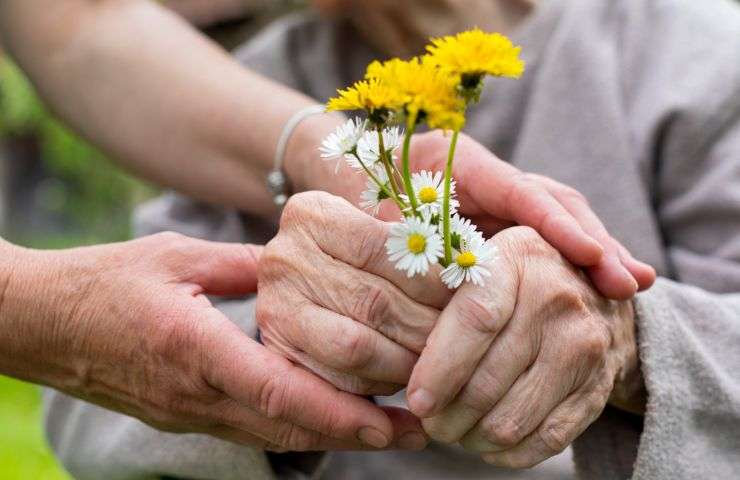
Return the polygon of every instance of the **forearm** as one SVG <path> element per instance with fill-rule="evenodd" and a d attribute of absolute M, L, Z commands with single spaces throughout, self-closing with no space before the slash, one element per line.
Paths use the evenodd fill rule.
<path fill-rule="evenodd" d="M 158 184 L 177 189 L 202 200 L 261 214 L 272 211 L 271 199 L 265 187 L 265 176 L 271 167 L 278 137 L 288 117 L 314 101 L 246 70 L 180 19 L 155 3 L 142 0 L 103 1 L 69 0 L 58 2 L 11 0 L 0 5 L 0 15 L 5 44 L 34 82 L 42 96 L 60 117 L 130 170 Z M 310 120 L 311 127 L 298 130 L 289 148 L 286 169 L 297 189 L 316 188 L 305 172 L 312 172 L 305 162 L 319 163 L 315 151 L 321 138 L 342 119 L 336 116 L 322 116 Z"/>
<path fill-rule="evenodd" d="M 0 240 L 0 322 L 0 373 L 35 382 L 58 386 L 62 386 L 76 382 L 75 364 L 78 350 L 73 347 L 74 339 L 69 330 L 70 324 L 62 320 L 75 309 L 75 295 L 66 295 L 82 288 L 72 271 L 63 272 L 63 253 L 33 251 L 17 247 Z"/>

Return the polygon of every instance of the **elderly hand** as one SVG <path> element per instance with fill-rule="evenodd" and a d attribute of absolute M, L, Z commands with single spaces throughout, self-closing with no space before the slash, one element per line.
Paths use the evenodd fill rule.
<path fill-rule="evenodd" d="M 649 288 L 655 280 L 655 270 L 648 265 L 638 261 L 616 240 L 611 236 L 589 206 L 587 200 L 576 190 L 546 177 L 524 173 L 500 159 L 470 137 L 460 134 L 453 171 L 460 203 L 460 213 L 491 235 L 507 227 L 517 224 L 532 227 L 567 259 L 578 267 L 586 267 L 588 275 L 598 290 L 606 297 L 619 300 L 631 298 L 637 291 Z M 437 131 L 415 136 L 412 141 L 410 162 L 412 171 L 426 170 L 444 171 L 450 138 Z"/>
<path fill-rule="evenodd" d="M 410 409 L 422 418 L 425 429 L 432 438 L 446 442 L 459 442 L 467 449 L 482 453 L 484 460 L 497 465 L 518 468 L 531 466 L 563 450 L 600 414 L 617 383 L 630 385 L 639 374 L 632 303 L 605 300 L 592 289 L 582 275 L 532 229 L 523 226 L 503 230 L 490 241 L 499 248 L 499 256 L 490 267 L 496 280 L 485 287 L 465 284 L 458 290 L 442 313 L 414 370 L 408 388 Z"/>
<path fill-rule="evenodd" d="M 4 283 L 0 277 L 0 318 L 4 326 L 0 334 L 0 371 L 52 386 L 75 396 L 136 417 L 157 428 L 177 432 L 202 432 L 235 442 L 270 450 L 364 449 L 390 446 L 396 434 L 421 430 L 417 420 L 403 410 L 381 410 L 366 399 L 342 392 L 251 339 L 210 304 L 205 295 L 239 295 L 255 292 L 260 247 L 205 242 L 167 233 L 119 244 L 60 251 L 31 251 L 2 245 L 1 268 L 9 264 L 12 273 Z"/>
<path fill-rule="evenodd" d="M 388 261 L 385 246 L 389 225 L 361 212 L 343 199 L 321 192 L 308 192 L 293 196 L 284 209 L 279 233 L 265 248 L 259 267 L 259 293 L 257 307 L 257 317 L 263 342 L 271 349 L 315 372 L 343 390 L 360 394 L 390 395 L 401 389 L 408 381 L 411 371 L 442 308 L 452 295 L 434 273 L 409 279 Z"/>

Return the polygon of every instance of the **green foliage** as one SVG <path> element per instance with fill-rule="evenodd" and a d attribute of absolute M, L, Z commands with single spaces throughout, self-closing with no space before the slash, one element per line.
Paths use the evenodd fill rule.
<path fill-rule="evenodd" d="M 54 480 L 66 480 L 70 478 L 57 463 L 45 441 L 41 426 L 40 393 L 38 387 L 0 376 L 0 477 L 4 480 L 24 480 L 31 479 Z"/>
<path fill-rule="evenodd" d="M 43 106 L 36 95 L 34 90 L 23 74 L 13 63 L 6 59 L 0 57 L 0 135 L 9 135 L 20 136 L 35 130 L 36 126 L 41 124 L 46 117 Z"/>
<path fill-rule="evenodd" d="M 43 161 L 48 172 L 62 181 L 56 193 L 60 200 L 54 203 L 66 216 L 74 221 L 77 229 L 102 241 L 123 240 L 128 234 L 128 216 L 132 206 L 151 194 L 153 190 L 115 167 L 98 150 L 79 138 L 48 112 L 39 99 L 30 83 L 19 69 L 10 60 L 0 58 L 0 134 L 9 137 L 35 137 L 40 144 Z"/>

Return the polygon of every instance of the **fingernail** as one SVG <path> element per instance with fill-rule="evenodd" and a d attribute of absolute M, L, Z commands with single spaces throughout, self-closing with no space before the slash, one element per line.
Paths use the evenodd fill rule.
<path fill-rule="evenodd" d="M 632 286 L 632 288 L 633 294 L 637 292 L 639 288 L 639 285 L 636 280 L 632 274 L 624 265 L 620 263 L 621 268 L 623 275 L 625 275 L 629 279 Z"/>
<path fill-rule="evenodd" d="M 362 427 L 358 432 L 358 437 L 360 441 L 366 444 L 375 448 L 382 448 L 386 447 L 389 443 L 389 439 L 383 433 L 376 429 L 372 427 Z"/>
<path fill-rule="evenodd" d="M 435 405 L 434 399 L 430 393 L 424 389 L 420 388 L 411 393 L 408 399 L 409 406 L 412 412 L 418 416 L 423 418 L 428 416 L 433 412 Z"/>
<path fill-rule="evenodd" d="M 406 450 L 421 450 L 425 448 L 427 444 L 427 440 L 425 436 L 417 432 L 410 432 L 401 436 L 398 441 L 398 445 L 401 449 Z"/>

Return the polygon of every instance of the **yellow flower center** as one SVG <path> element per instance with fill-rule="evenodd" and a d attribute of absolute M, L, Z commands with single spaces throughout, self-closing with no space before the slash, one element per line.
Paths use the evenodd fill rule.
<path fill-rule="evenodd" d="M 426 186 L 421 188 L 419 192 L 419 198 L 422 203 L 433 203 L 437 201 L 437 190 L 430 186 Z"/>
<path fill-rule="evenodd" d="M 407 244 L 409 251 L 415 254 L 421 253 L 425 250 L 426 244 L 426 240 L 424 236 L 415 232 L 414 234 L 409 235 L 408 239 Z"/>
<path fill-rule="evenodd" d="M 456 261 L 458 265 L 464 268 L 468 268 L 474 266 L 477 260 L 475 255 L 471 251 L 467 251 L 462 253 L 457 256 Z"/>

